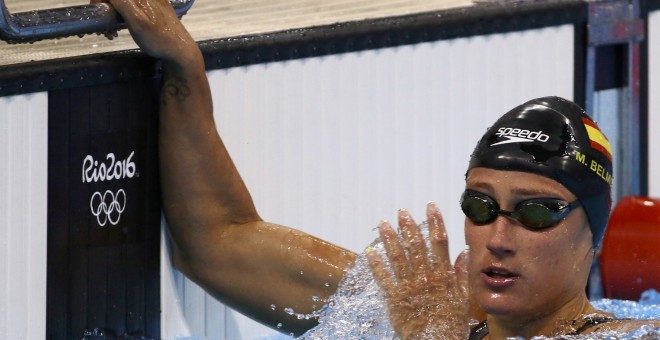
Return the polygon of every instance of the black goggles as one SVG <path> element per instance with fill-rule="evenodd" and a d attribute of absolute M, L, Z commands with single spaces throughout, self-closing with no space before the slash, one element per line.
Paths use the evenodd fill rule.
<path fill-rule="evenodd" d="M 574 208 L 581 206 L 578 200 L 571 203 L 563 200 L 550 198 L 536 198 L 525 200 L 517 203 L 513 211 L 509 211 L 501 210 L 498 203 L 494 198 L 474 190 L 466 190 L 463 194 L 460 202 L 462 210 L 467 217 L 476 224 L 487 224 L 492 222 L 496 219 L 498 215 L 504 215 L 519 222 L 530 229 L 543 229 L 553 226 L 570 213 Z"/>

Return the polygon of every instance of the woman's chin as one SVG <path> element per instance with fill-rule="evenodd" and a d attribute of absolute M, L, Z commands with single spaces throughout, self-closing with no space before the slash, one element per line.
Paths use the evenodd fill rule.
<path fill-rule="evenodd" d="M 513 296 L 497 295 L 495 296 L 489 296 L 483 297 L 477 300 L 477 303 L 486 314 L 500 318 L 507 319 L 511 318 L 519 320 L 522 318 L 527 318 L 529 313 L 527 311 L 529 306 L 525 305 L 523 301 L 519 297 Z"/>

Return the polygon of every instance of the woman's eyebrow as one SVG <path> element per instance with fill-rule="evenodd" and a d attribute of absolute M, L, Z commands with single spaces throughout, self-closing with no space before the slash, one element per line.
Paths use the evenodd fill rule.
<path fill-rule="evenodd" d="M 528 197 L 532 198 L 535 197 L 549 197 L 560 198 L 566 200 L 571 199 L 564 196 L 561 192 L 548 187 L 544 185 L 539 185 L 532 188 L 524 186 L 515 186 L 515 182 L 516 181 L 509 181 L 509 183 L 514 183 L 508 190 L 515 196 L 518 196 L 523 198 Z M 478 179 L 472 179 L 468 178 L 466 182 L 466 188 L 469 189 L 477 190 L 492 194 L 495 190 L 493 186 L 490 182 Z"/>
<path fill-rule="evenodd" d="M 558 192 L 553 190 L 549 190 L 546 188 L 540 188 L 534 189 L 523 187 L 515 187 L 510 190 L 513 194 L 521 196 L 534 196 L 553 197 L 557 197 L 562 198 L 563 196 Z"/>
<path fill-rule="evenodd" d="M 467 182 L 466 180 L 466 188 L 475 189 L 479 189 L 491 192 L 493 191 L 493 188 L 491 184 L 487 182 L 475 180 L 469 180 L 469 178 Z"/>

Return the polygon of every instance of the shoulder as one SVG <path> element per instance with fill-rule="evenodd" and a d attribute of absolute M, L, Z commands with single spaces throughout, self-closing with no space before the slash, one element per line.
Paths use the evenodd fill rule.
<path fill-rule="evenodd" d="M 590 328 L 583 334 L 591 333 L 608 332 L 617 332 L 630 333 L 634 331 L 643 326 L 650 326 L 654 328 L 660 327 L 660 320 L 642 320 L 622 319 L 619 319 L 604 323 L 601 323 Z"/>

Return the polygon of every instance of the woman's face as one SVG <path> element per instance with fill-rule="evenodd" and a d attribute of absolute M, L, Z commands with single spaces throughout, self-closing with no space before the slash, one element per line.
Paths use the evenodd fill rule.
<path fill-rule="evenodd" d="M 533 230 L 510 218 L 500 215 L 491 224 L 477 225 L 466 217 L 465 224 L 466 242 L 470 249 L 469 278 L 471 293 L 480 307 L 488 314 L 507 320 L 524 321 L 540 317 L 559 310 L 573 301 L 580 301 L 585 298 L 585 288 L 593 256 L 592 235 L 583 209 L 579 206 L 554 226 L 540 230 Z M 474 168 L 468 173 L 466 188 L 488 195 L 497 201 L 502 210 L 512 211 L 518 202 L 533 198 L 556 198 L 571 202 L 577 199 L 570 191 L 556 181 L 531 173 L 495 170 L 483 168 Z"/>

